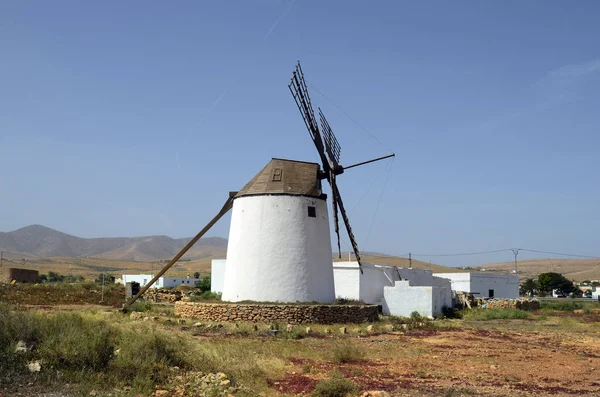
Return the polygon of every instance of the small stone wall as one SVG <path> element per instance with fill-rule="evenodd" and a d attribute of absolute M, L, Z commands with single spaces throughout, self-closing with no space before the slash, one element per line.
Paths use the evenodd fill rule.
<path fill-rule="evenodd" d="M 10 268 L 2 268 L 0 271 L 0 283 L 10 283 L 14 280 L 20 283 L 36 283 L 40 282 L 39 273 L 37 270 L 24 269 Z"/>
<path fill-rule="evenodd" d="M 174 312 L 176 316 L 202 319 L 206 321 L 222 322 L 226 321 L 237 322 L 285 322 L 291 324 L 318 323 L 324 324 L 372 322 L 378 320 L 378 307 L 373 305 L 312 305 L 258 304 L 212 303 L 188 302 L 177 301 L 175 305 Z"/>
<path fill-rule="evenodd" d="M 481 306 L 487 309 L 503 309 L 510 308 L 524 310 L 534 311 L 540 309 L 540 302 L 536 300 L 524 299 L 492 299 L 484 302 Z"/>

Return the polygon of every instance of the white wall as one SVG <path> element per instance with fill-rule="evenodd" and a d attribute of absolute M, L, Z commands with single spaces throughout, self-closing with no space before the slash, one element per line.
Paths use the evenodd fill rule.
<path fill-rule="evenodd" d="M 216 293 L 222 293 L 223 291 L 225 271 L 227 260 L 225 259 L 213 259 L 211 262 L 211 292 Z"/>
<path fill-rule="evenodd" d="M 335 301 L 335 297 L 329 224 L 326 200 L 301 196 L 260 195 L 239 197 L 234 200 L 229 237 L 222 299 L 226 301 L 240 301 L 244 300 L 278 302 L 301 302 L 314 301 L 326 303 Z M 308 206 L 314 206 L 316 210 L 316 218 L 308 217 Z"/>
<path fill-rule="evenodd" d="M 357 262 L 334 262 L 333 265 L 335 294 L 336 298 L 343 298 L 356 300 L 360 300 L 360 283 L 358 267 Z"/>
<path fill-rule="evenodd" d="M 140 284 L 140 287 L 144 287 L 154 276 L 155 275 L 143 274 L 140 274 L 136 275 L 124 275 L 122 276 L 123 284 L 126 285 L 126 283 L 131 282 L 136 282 Z M 160 288 L 162 287 L 161 278 L 159 278 L 151 288 Z"/>
<path fill-rule="evenodd" d="M 172 288 L 178 286 L 178 285 L 195 286 L 195 283 L 201 279 L 191 278 L 190 279 L 184 278 L 172 278 L 163 276 L 159 278 L 151 288 Z M 142 288 L 155 276 L 144 274 L 140 274 L 138 275 L 123 275 L 122 280 L 124 285 L 128 282 L 135 282 L 139 283 Z"/>
<path fill-rule="evenodd" d="M 451 280 L 452 286 L 452 290 L 459 291 L 469 292 L 473 294 L 477 297 L 489 297 L 489 290 L 494 290 L 494 298 L 504 298 L 515 299 L 519 297 L 519 282 L 517 276 L 509 275 L 500 275 L 473 273 L 434 273 L 435 276 Z"/>
<path fill-rule="evenodd" d="M 387 265 L 378 265 L 364 262 L 362 264 L 363 274 L 361 274 L 358 266 L 358 262 L 354 261 L 348 262 L 333 262 L 334 271 L 335 293 L 337 298 L 343 298 L 360 300 L 365 303 L 378 304 L 382 303 L 384 292 L 384 287 L 389 286 L 394 286 L 395 281 L 404 280 L 410 280 L 412 286 L 431 286 L 446 287 L 450 291 L 450 281 L 432 276 L 431 270 L 395 267 Z M 451 306 L 451 302 L 447 306 Z"/>
<path fill-rule="evenodd" d="M 200 278 L 196 279 L 197 278 L 172 278 L 164 276 L 159 279 L 162 287 L 167 288 L 173 288 L 182 285 L 193 287 L 194 287 L 197 281 L 201 280 Z"/>
<path fill-rule="evenodd" d="M 434 317 L 442 314 L 442 309 L 444 306 L 451 307 L 451 292 L 449 288 L 432 286 L 412 286 L 410 281 L 397 281 L 394 286 L 387 286 L 383 288 L 383 299 L 382 308 L 383 314 L 407 317 L 416 311 L 423 316 L 430 317 Z"/>

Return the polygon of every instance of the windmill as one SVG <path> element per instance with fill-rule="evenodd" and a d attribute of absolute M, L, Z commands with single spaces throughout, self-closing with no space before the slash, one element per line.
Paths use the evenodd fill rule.
<path fill-rule="evenodd" d="M 239 191 L 232 192 L 219 212 L 153 279 L 125 304 L 124 308 L 130 305 L 152 285 L 175 263 L 228 211 L 232 212 L 223 282 L 222 300 L 227 301 L 285 302 L 333 302 L 335 297 L 328 212 L 326 202 L 327 196 L 323 194 L 321 180 L 326 179 L 331 187 L 335 230 L 337 237 L 338 251 L 341 257 L 338 211 L 342 217 L 356 257 L 360 267 L 360 254 L 335 178 L 347 169 L 394 156 L 393 154 L 345 167 L 339 163 L 341 148 L 323 113 L 319 108 L 321 130 L 316 121 L 301 67 L 298 62 L 289 87 L 321 159 L 321 164 L 301 161 L 274 158 Z"/>
<path fill-rule="evenodd" d="M 318 108 L 321 130 L 315 117 L 301 65 L 298 61 L 288 87 L 294 99 L 319 155 L 323 168 L 321 177 L 329 182 L 332 192 L 332 210 L 334 222 L 334 228 L 337 238 L 338 255 L 341 259 L 340 234 L 338 216 L 338 210 L 341 215 L 357 261 L 362 275 L 362 268 L 360 254 L 356 240 L 351 227 L 345 207 L 336 182 L 336 177 L 345 171 L 343 170 L 396 156 L 392 154 L 345 167 L 340 164 L 341 147 L 320 107 Z"/>

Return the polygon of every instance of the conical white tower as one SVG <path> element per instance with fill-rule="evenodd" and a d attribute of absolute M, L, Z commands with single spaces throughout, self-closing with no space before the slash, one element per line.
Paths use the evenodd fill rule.
<path fill-rule="evenodd" d="M 326 197 L 322 192 L 318 164 L 305 162 L 277 159 L 272 159 L 235 197 L 233 204 L 222 299 L 228 301 L 291 302 L 315 302 L 329 303 L 335 300 L 331 246 Z"/>

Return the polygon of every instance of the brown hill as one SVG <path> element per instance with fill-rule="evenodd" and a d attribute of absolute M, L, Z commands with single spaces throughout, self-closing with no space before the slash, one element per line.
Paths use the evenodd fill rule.
<path fill-rule="evenodd" d="M 361 256 L 361 260 L 368 263 L 395 266 L 409 268 L 409 262 L 408 258 L 375 254 L 367 253 L 363 253 Z M 414 268 L 430 270 L 435 273 L 442 273 L 465 272 L 461 269 L 434 264 L 413 259 L 411 263 L 412 267 Z M 346 261 L 348 257 L 347 254 L 343 254 L 341 260 L 336 254 L 334 257 L 334 262 L 342 261 Z"/>
<path fill-rule="evenodd" d="M 600 279 L 600 259 L 547 259 L 538 259 L 518 261 L 519 278 L 536 278 L 540 273 L 549 272 L 554 272 L 563 274 L 567 278 L 577 281 Z M 514 271 L 514 262 L 506 262 L 502 263 L 497 263 L 472 267 L 472 269 L 481 270 L 483 267 L 488 272 L 505 274 Z"/>
<path fill-rule="evenodd" d="M 10 232 L 0 232 L 0 250 L 4 250 L 7 257 L 41 258 L 56 257 L 87 257 L 133 261 L 150 261 L 171 259 L 191 238 L 174 239 L 167 236 L 127 237 L 105 238 L 82 238 L 74 236 L 40 225 L 32 225 Z M 223 238 L 211 237 L 201 239 L 184 257 L 188 259 L 204 259 L 217 256 L 224 257 L 226 250 L 227 240 Z"/>

